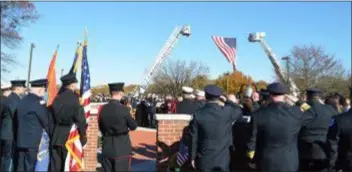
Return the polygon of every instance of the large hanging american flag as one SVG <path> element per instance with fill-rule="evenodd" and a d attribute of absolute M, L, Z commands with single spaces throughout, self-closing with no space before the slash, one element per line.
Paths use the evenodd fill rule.
<path fill-rule="evenodd" d="M 79 138 L 79 134 L 76 125 L 73 125 L 70 131 L 69 137 L 68 140 L 65 145 L 68 151 L 68 152 L 65 163 L 65 171 L 82 171 L 84 168 L 84 154 L 83 149 L 85 145 L 82 146 Z M 87 39 L 86 39 L 83 46 L 82 58 L 81 81 L 80 89 L 81 103 L 84 108 L 84 111 L 87 123 L 87 130 L 90 114 L 90 100 L 91 92 L 89 67 L 88 63 L 87 54 Z"/>
<path fill-rule="evenodd" d="M 236 53 L 237 55 L 236 48 L 236 38 L 229 38 L 217 36 L 212 36 L 212 38 L 215 43 L 220 50 L 224 55 L 228 61 L 228 62 L 232 64 L 234 72 L 235 70 L 236 72 Z"/>

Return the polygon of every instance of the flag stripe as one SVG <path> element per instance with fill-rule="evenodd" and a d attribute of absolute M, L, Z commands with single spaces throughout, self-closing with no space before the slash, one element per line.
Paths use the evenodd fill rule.
<path fill-rule="evenodd" d="M 236 70 L 236 54 L 237 56 L 236 47 L 236 38 L 228 38 L 217 36 L 212 36 L 212 38 L 216 45 L 223 54 L 227 60 L 228 62 L 232 64 L 234 70 Z"/>

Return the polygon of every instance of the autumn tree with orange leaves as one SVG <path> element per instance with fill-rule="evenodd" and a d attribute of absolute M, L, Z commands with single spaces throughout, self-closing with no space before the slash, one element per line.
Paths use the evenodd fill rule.
<path fill-rule="evenodd" d="M 223 74 L 216 79 L 216 85 L 223 89 L 224 93 L 233 94 L 238 94 L 240 91 L 242 85 L 245 85 L 242 91 L 243 93 L 246 88 L 248 84 L 250 84 L 254 83 L 257 87 L 258 91 L 262 88 L 266 88 L 267 84 L 266 82 L 261 80 L 257 82 L 256 82 L 250 77 L 239 71 L 237 71 L 230 73 L 228 72 Z M 255 90 L 255 88 L 252 89 Z"/>

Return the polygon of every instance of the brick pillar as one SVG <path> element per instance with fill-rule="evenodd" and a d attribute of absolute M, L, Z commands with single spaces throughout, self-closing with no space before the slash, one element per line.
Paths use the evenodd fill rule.
<path fill-rule="evenodd" d="M 188 125 L 191 119 L 191 115 L 181 114 L 157 114 L 156 117 L 157 122 L 158 120 L 157 131 L 157 167 L 156 167 L 158 172 L 165 172 L 168 165 L 168 158 L 173 155 L 175 154 L 179 147 L 179 142 L 183 133 L 184 128 Z"/>
<path fill-rule="evenodd" d="M 99 132 L 97 120 L 97 109 L 93 108 L 92 108 L 89 122 L 89 126 L 87 132 L 87 139 L 88 139 L 86 148 L 84 150 L 84 171 L 96 171 L 97 165 L 97 159 L 98 139 L 98 132 Z"/>

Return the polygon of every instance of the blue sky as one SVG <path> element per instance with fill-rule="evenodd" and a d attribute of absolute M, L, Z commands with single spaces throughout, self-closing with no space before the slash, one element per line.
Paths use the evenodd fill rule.
<path fill-rule="evenodd" d="M 36 46 L 34 50 L 32 72 L 31 78 L 33 79 L 45 77 L 54 50 L 59 43 L 60 45 L 59 53 L 56 66 L 58 83 L 62 67 L 66 73 L 70 69 L 73 59 L 77 40 L 83 40 L 85 27 L 87 26 L 89 33 L 88 59 L 90 67 L 92 85 L 123 81 L 128 84 L 141 82 L 144 71 L 152 65 L 156 56 L 176 25 L 191 24 L 192 34 L 189 38 L 182 37 L 169 58 L 176 59 L 201 61 L 210 67 L 210 78 L 215 78 L 224 72 L 231 70 L 231 66 L 217 48 L 210 37 L 214 35 L 221 36 L 232 36 L 237 38 L 237 69 L 251 76 L 256 80 L 263 80 L 272 81 L 274 74 L 272 65 L 259 44 L 249 43 L 247 39 L 249 32 L 266 31 L 266 40 L 279 58 L 288 54 L 294 45 L 312 44 L 324 46 L 328 52 L 335 54 L 337 59 L 341 61 L 347 69 L 351 69 L 351 2 L 207 2 L 36 2 L 38 12 L 43 16 L 36 23 L 27 28 L 23 28 L 21 32 L 25 39 L 15 54 L 21 65 L 15 68 L 5 77 L 11 79 L 19 77 L 24 79 L 27 77 L 29 49 L 30 42 L 35 42 Z"/>

